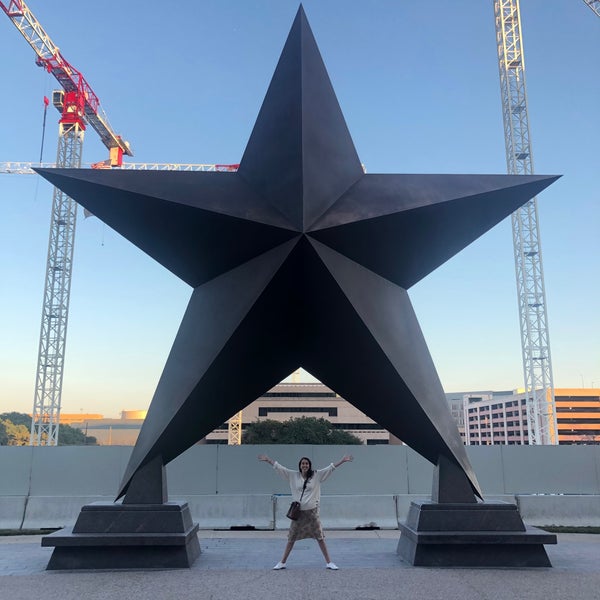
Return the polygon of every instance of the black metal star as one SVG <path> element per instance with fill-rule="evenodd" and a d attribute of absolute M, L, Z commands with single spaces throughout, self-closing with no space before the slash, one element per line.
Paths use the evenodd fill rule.
<path fill-rule="evenodd" d="M 237 173 L 43 170 L 41 174 L 194 288 L 192 295 L 118 493 L 125 493 L 136 471 L 157 457 L 164 465 L 301 366 L 436 465 L 443 456 L 463 470 L 476 494 L 480 492 L 406 290 L 554 181 L 556 177 L 489 175 L 373 175 L 364 173 L 303 10 L 299 9 Z"/>

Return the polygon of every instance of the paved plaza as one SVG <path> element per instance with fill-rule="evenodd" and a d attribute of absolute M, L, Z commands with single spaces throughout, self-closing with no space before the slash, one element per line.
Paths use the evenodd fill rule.
<path fill-rule="evenodd" d="M 284 571 L 272 571 L 272 567 L 279 559 L 285 543 L 286 533 L 269 531 L 200 531 L 202 554 L 191 569 L 159 571 L 89 572 L 47 572 L 45 568 L 52 549 L 40 547 L 40 536 L 0 537 L 0 599 L 5 600 L 31 600 L 40 598 L 66 600 L 206 599 L 249 600 L 316 600 L 325 599 L 362 600 L 413 599 L 442 600 L 489 600 L 502 599 L 531 600 L 570 599 L 587 600 L 600 599 L 600 535 L 576 534 L 560 534 L 558 546 L 547 546 L 553 568 L 529 569 L 499 569 L 435 568 L 413 567 L 401 562 L 395 553 L 399 531 L 327 531 L 327 540 L 332 558 L 340 568 L 339 572 L 326 570 L 316 543 L 312 540 L 298 541 Z"/>

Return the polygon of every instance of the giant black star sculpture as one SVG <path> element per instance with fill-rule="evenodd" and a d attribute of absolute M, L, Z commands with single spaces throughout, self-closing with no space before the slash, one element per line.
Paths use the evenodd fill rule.
<path fill-rule="evenodd" d="M 550 184 L 555 177 L 491 175 L 365 175 L 305 15 L 300 7 L 287 40 L 237 173 L 64 170 L 41 170 L 42 175 L 194 288 L 192 295 L 122 482 L 118 496 L 125 494 L 139 472 L 151 464 L 164 465 L 301 366 L 437 466 L 442 459 L 465 475 L 472 491 L 481 494 L 406 290 Z"/>

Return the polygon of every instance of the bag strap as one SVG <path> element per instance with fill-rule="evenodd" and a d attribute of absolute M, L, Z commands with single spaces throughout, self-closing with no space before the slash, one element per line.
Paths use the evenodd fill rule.
<path fill-rule="evenodd" d="M 309 479 L 305 479 L 304 482 L 302 492 L 300 499 L 300 503 L 301 503 L 304 492 L 305 492 L 308 480 Z"/>

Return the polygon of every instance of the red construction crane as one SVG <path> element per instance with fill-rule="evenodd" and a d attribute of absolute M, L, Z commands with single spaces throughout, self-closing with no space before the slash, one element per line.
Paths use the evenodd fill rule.
<path fill-rule="evenodd" d="M 57 445 L 70 292 L 77 207 L 73 200 L 55 188 L 53 195 L 44 295 L 30 441 L 30 445 Z M 43 67 L 57 79 L 63 89 L 53 92 L 52 101 L 61 114 L 56 165 L 63 168 L 80 168 L 84 134 L 87 124 L 91 125 L 109 151 L 109 161 L 112 166 L 121 166 L 123 154 L 133 156 L 129 144 L 112 130 L 96 95 L 82 74 L 65 59 L 23 0 L 11 0 L 7 5 L 0 0 L 0 7 L 34 50 L 37 65 Z"/>
<path fill-rule="evenodd" d="M 13 23 L 36 53 L 36 64 L 44 68 L 55 77 L 65 92 L 55 91 L 53 95 L 53 105 L 62 111 L 61 121 L 68 123 L 78 122 L 82 129 L 86 130 L 86 122 L 90 124 L 98 134 L 102 142 L 110 151 L 115 164 L 122 164 L 122 155 L 133 156 L 129 144 L 113 131 L 95 93 L 81 72 L 74 68 L 62 55 L 23 0 L 11 0 L 8 7 L 0 0 L 0 7 Z"/>

